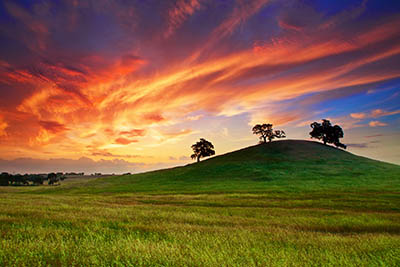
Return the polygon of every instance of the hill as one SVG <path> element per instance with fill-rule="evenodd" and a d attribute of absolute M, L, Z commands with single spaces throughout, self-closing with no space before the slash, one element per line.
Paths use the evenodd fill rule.
<path fill-rule="evenodd" d="M 28 265 L 33 266 L 115 266 L 352 266 L 400 266 L 400 166 L 372 160 L 314 142 L 288 140 L 253 146 L 186 166 L 126 176 L 113 177 L 68 179 L 59 186 L 0 186 L 0 266 Z"/>
<path fill-rule="evenodd" d="M 360 157 L 343 150 L 321 144 L 317 142 L 294 140 L 284 140 L 253 146 L 184 166 L 132 175 L 97 179 L 88 183 L 86 187 L 64 188 L 58 188 L 62 190 L 85 193 L 118 192 L 150 192 L 155 194 L 162 193 L 218 192 L 247 192 L 270 191 L 310 191 L 324 189 L 330 189 L 350 191 L 362 188 L 370 190 L 392 190 L 400 188 L 400 166 Z"/>

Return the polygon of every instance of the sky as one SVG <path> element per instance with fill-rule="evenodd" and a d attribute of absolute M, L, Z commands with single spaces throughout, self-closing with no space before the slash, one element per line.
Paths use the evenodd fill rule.
<path fill-rule="evenodd" d="M 114 0 L 0 0 L 0 170 L 16 173 L 62 171 L 75 171 L 113 173 L 137 172 L 191 163 L 191 145 L 203 137 L 215 144 L 216 155 L 257 144 L 258 138 L 250 131 L 256 123 L 272 123 L 275 129 L 285 130 L 288 139 L 309 139 L 310 123 L 326 118 L 344 129 L 343 143 L 348 144 L 348 152 L 400 165 L 400 1 L 358 0 L 313 1 L 309 0 Z"/>

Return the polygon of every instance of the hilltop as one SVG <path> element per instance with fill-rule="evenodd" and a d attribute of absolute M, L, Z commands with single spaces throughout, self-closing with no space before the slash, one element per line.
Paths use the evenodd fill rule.
<path fill-rule="evenodd" d="M 0 266 L 28 264 L 31 266 L 54 265 L 69 265 L 186 266 L 270 266 L 272 262 L 279 266 L 336 266 L 399 266 L 400 238 L 400 166 L 394 165 L 357 156 L 345 151 L 314 142 L 286 140 L 253 146 L 184 166 L 139 174 L 96 178 L 67 179 L 59 186 L 0 186 L 0 230 L 2 237 L 0 244 Z"/>
<path fill-rule="evenodd" d="M 205 192 L 246 192 L 271 191 L 310 191 L 322 189 L 349 190 L 356 190 L 361 188 L 373 190 L 392 190 L 400 187 L 400 166 L 357 156 L 346 151 L 316 142 L 297 140 L 286 140 L 256 145 L 184 166 L 138 174 L 106 178 L 102 178 L 89 182 L 86 186 L 66 188 L 61 187 L 55 191 L 64 190 L 83 193 L 120 192 L 176 193 Z"/>

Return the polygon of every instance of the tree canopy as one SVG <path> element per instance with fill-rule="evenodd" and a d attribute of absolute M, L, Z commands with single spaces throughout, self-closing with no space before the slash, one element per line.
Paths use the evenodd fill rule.
<path fill-rule="evenodd" d="M 273 125 L 271 124 L 257 124 L 252 128 L 253 134 L 260 135 L 260 142 L 266 143 L 267 140 L 267 138 L 270 143 L 274 138 L 285 138 L 286 136 L 285 132 L 282 130 L 273 130 Z"/>
<path fill-rule="evenodd" d="M 309 133 L 311 136 L 311 138 L 315 138 L 323 141 L 326 146 L 327 143 L 332 144 L 333 144 L 337 147 L 341 147 L 345 149 L 346 149 L 347 146 L 339 141 L 339 139 L 344 137 L 344 134 L 342 128 L 338 125 L 336 125 L 332 126 L 331 122 L 328 120 L 324 119 L 323 118 L 322 123 L 314 122 L 310 125 L 312 129 L 313 130 Z"/>
<path fill-rule="evenodd" d="M 208 141 L 203 138 L 201 138 L 200 141 L 197 142 L 191 146 L 193 153 L 191 156 L 192 159 L 197 159 L 197 162 L 201 161 L 200 160 L 200 158 L 202 158 L 210 156 L 215 155 L 215 152 L 214 147 L 212 143 Z"/>
<path fill-rule="evenodd" d="M 23 174 L 25 175 L 17 174 L 13 175 L 6 172 L 2 172 L 0 175 L 0 186 L 6 186 L 15 185 L 19 186 L 26 185 L 43 185 L 44 181 L 47 180 L 49 185 L 55 184 L 62 180 L 66 179 L 66 176 L 62 173 L 60 172 L 56 174 L 57 173 L 49 173 L 48 175 L 44 174 Z"/>

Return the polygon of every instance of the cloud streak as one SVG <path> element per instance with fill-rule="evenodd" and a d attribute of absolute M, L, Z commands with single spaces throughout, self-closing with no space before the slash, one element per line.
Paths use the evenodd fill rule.
<path fill-rule="evenodd" d="M 189 16 L 193 15 L 193 13 L 201 7 L 201 4 L 199 0 L 178 0 L 175 6 L 174 6 L 168 10 L 168 28 L 164 35 L 166 38 L 173 34 L 184 22 Z"/>

